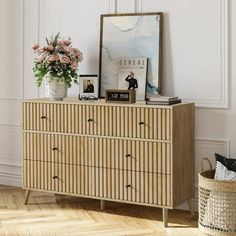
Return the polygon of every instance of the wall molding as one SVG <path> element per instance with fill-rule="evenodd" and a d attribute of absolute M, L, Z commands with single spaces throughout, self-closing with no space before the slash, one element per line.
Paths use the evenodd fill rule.
<path fill-rule="evenodd" d="M 225 109 L 229 108 L 229 41 L 229 5 L 228 0 L 219 0 L 218 5 L 219 5 L 220 19 L 219 25 L 220 31 L 220 59 L 221 63 L 220 80 L 219 82 L 221 86 L 220 85 L 219 97 L 211 99 L 197 98 L 192 99 L 188 98 L 183 98 L 184 101 L 189 102 L 196 102 L 196 107 L 201 108 L 225 108 Z M 43 43 L 45 35 L 45 10 L 46 0 L 38 0 L 38 39 L 39 43 Z M 109 14 L 117 14 L 117 4 L 118 0 L 109 0 Z M 142 12 L 144 2 L 141 0 L 134 0 L 134 12 Z M 40 90 L 38 88 L 37 97 L 40 97 Z"/>
<path fill-rule="evenodd" d="M 228 139 L 222 139 L 204 138 L 200 138 L 196 137 L 195 140 L 195 153 L 197 152 L 197 146 L 202 146 L 203 149 L 205 147 L 210 149 L 210 148 L 214 149 L 214 146 L 220 146 L 225 147 L 225 153 L 221 153 L 229 156 L 230 150 L 230 140 Z M 199 210 L 198 209 L 198 175 L 196 176 L 195 174 L 195 187 L 194 185 L 195 192 L 194 197 L 192 200 L 193 206 L 195 211 Z M 188 209 L 188 208 L 187 204 L 183 204 L 179 207 L 182 209 Z M 200 172 L 199 167 L 197 166 L 195 166 L 195 171 Z M 196 163 L 198 157 L 195 154 L 195 163 Z M 213 152 L 212 154 L 214 154 Z"/>
<path fill-rule="evenodd" d="M 118 3 L 117 5 L 117 0 L 109 0 L 109 13 L 112 14 L 116 14 L 117 12 L 117 7 Z"/>
<path fill-rule="evenodd" d="M 13 163 L 7 160 L 6 159 L 6 158 L 0 156 L 0 166 L 17 167 L 15 168 L 20 167 L 21 169 L 22 165 L 23 164 L 19 163 L 13 162 L 15 163 Z"/>
<path fill-rule="evenodd" d="M 195 137 L 195 146 L 198 143 L 207 143 L 224 144 L 226 145 L 226 155 L 229 156 L 230 154 L 230 139 L 224 139 L 208 138 L 203 138 Z"/>
<path fill-rule="evenodd" d="M 21 129 L 21 125 L 15 124 L 0 124 L 0 129 L 14 129 L 20 131 Z"/>
<path fill-rule="evenodd" d="M 19 20 L 19 28 L 23 30 L 20 30 L 19 37 L 20 53 L 21 57 L 20 66 L 19 77 L 21 82 L 21 86 L 20 89 L 21 89 L 19 98 L 12 98 L 7 96 L 5 99 L 3 97 L 0 99 L 9 100 L 13 100 L 22 101 L 20 100 L 24 99 L 24 14 L 25 16 L 24 7 L 24 0 L 21 0 L 19 6 L 20 15 Z"/>
<path fill-rule="evenodd" d="M 0 180 L 1 184 L 10 186 L 21 187 L 22 185 L 22 177 L 19 175 L 14 174 L 0 173 Z"/>
<path fill-rule="evenodd" d="M 1 128 L 14 129 L 21 130 L 21 125 L 15 124 L 0 124 L 0 130 Z"/>
<path fill-rule="evenodd" d="M 0 160 L 0 178 L 1 184 L 12 186 L 16 186 L 18 187 L 22 186 L 22 165 L 19 163 L 13 163 L 8 161 L 2 160 Z"/>
<path fill-rule="evenodd" d="M 13 101 L 17 101 L 21 102 L 22 100 L 22 98 L 14 98 L 2 96 L 0 96 L 0 100 L 4 100 Z"/>
<path fill-rule="evenodd" d="M 202 146 L 202 148 L 206 147 L 207 148 L 212 149 L 213 153 L 214 146 L 224 146 L 225 148 L 226 153 L 223 153 L 228 156 L 230 151 L 230 140 L 228 139 L 221 139 L 205 138 L 201 138 L 195 137 L 195 153 L 197 152 L 197 146 Z M 195 172 L 195 178 L 194 193 L 194 197 L 192 200 L 194 211 L 198 211 L 198 174 L 197 176 Z M 188 205 L 185 201 L 184 203 L 176 207 L 179 209 L 189 210 Z M 199 167 L 195 165 L 195 170 L 197 173 L 200 172 Z M 199 160 L 196 159 L 198 158 L 195 154 L 195 163 Z"/>
<path fill-rule="evenodd" d="M 218 98 L 212 99 L 207 99 L 195 98 L 193 99 L 183 98 L 184 101 L 189 102 L 194 102 L 196 103 L 196 107 L 203 108 L 225 108 L 225 109 L 229 108 L 229 1 L 227 0 L 219 0 L 218 5 L 219 3 L 220 20 L 219 24 L 220 32 L 220 60 L 221 64 L 220 73 L 220 90 Z"/>
<path fill-rule="evenodd" d="M 195 155 L 198 150 L 198 147 L 200 147 L 202 151 L 205 147 L 205 149 L 212 149 L 212 153 L 207 155 L 205 154 L 200 158 L 207 157 L 210 159 L 213 158 L 212 162 L 214 165 L 214 154 L 217 146 L 220 147 L 225 148 L 225 152 L 220 154 L 228 156 L 230 155 L 230 140 L 228 139 L 222 139 L 204 138 L 197 138 L 196 136 L 195 141 Z M 195 180 L 195 187 L 198 187 L 198 177 L 196 177 Z M 200 173 L 200 166 L 195 166 L 195 172 L 197 169 Z M 196 161 L 200 161 L 199 158 L 198 160 L 196 155 L 195 157 L 195 164 L 196 162 Z M 200 162 L 199 164 L 201 164 Z"/>
<path fill-rule="evenodd" d="M 38 0 L 38 30 L 37 34 L 38 42 L 41 46 L 42 45 L 44 44 L 45 32 L 45 7 L 46 3 L 45 0 Z M 40 93 L 41 89 L 39 88 L 37 88 L 37 98 L 40 98 Z"/>
<path fill-rule="evenodd" d="M 142 0 L 134 0 L 134 12 L 137 13 L 141 13 L 142 11 Z"/>

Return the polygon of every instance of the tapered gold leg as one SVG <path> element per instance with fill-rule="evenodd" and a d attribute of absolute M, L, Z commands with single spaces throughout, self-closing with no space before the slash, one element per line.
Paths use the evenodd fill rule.
<path fill-rule="evenodd" d="M 27 189 L 25 195 L 25 199 L 24 204 L 26 205 L 28 202 L 30 191 L 31 190 Z"/>
<path fill-rule="evenodd" d="M 106 201 L 102 200 L 100 202 L 100 209 L 103 210 L 105 209 L 105 202 Z"/>
<path fill-rule="evenodd" d="M 186 202 L 188 202 L 188 204 L 190 212 L 191 215 L 194 216 L 194 211 L 193 206 L 192 199 L 190 199 Z"/>
<path fill-rule="evenodd" d="M 166 208 L 161 209 L 163 210 L 163 223 L 164 227 L 168 227 L 168 209 Z"/>

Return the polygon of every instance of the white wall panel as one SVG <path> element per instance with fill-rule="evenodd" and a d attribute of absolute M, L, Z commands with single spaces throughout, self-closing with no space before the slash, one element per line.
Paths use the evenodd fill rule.
<path fill-rule="evenodd" d="M 229 154 L 229 149 L 230 143 L 229 145 L 229 140 L 206 139 L 200 138 L 196 138 L 195 141 L 195 189 L 194 198 L 192 199 L 193 203 L 194 210 L 197 211 L 198 209 L 198 173 L 202 171 L 202 159 L 203 157 L 207 157 L 211 162 L 212 163 L 214 168 L 215 168 L 215 153 L 218 153 L 222 155 L 228 156 Z M 186 202 L 177 207 L 179 209 L 183 209 L 188 210 L 188 206 Z M 204 170 L 208 170 L 209 166 L 207 162 L 204 162 Z"/>
<path fill-rule="evenodd" d="M 37 97 L 37 89 L 33 72 L 34 55 L 31 46 L 34 42 L 35 43 L 39 42 L 39 0 L 24 0 L 24 98 L 33 98 Z"/>
<path fill-rule="evenodd" d="M 99 48 L 100 24 L 100 15 L 109 13 L 110 9 L 115 8 L 115 2 L 107 0 L 94 1 L 92 0 L 83 1 L 73 0 L 66 1 L 62 0 L 42 0 L 41 3 L 41 10 L 43 11 L 41 17 L 42 18 L 40 22 L 41 26 L 42 35 L 40 35 L 42 42 L 45 36 L 49 36 L 58 32 L 61 32 L 61 35 L 65 37 L 71 37 L 74 46 L 79 48 L 83 52 L 84 56 L 84 60 L 79 66 L 79 74 L 98 74 Z M 69 90 L 69 94 L 78 94 L 78 86 L 73 86 L 73 88 Z M 55 5 L 57 10 L 55 12 Z"/>
<path fill-rule="evenodd" d="M 213 164 L 213 168 L 215 168 L 215 153 L 218 153 L 222 155 L 228 156 L 229 154 L 229 140 L 203 139 L 197 138 L 195 142 L 195 178 L 196 186 L 197 188 L 198 173 L 202 171 L 201 169 L 202 159 L 203 157 L 207 157 L 212 163 Z M 209 167 L 206 162 L 204 165 L 204 167 L 206 170 L 210 168 Z"/>
<path fill-rule="evenodd" d="M 20 165 L 18 164 L 21 163 L 21 149 L 20 145 L 21 139 L 21 133 L 20 128 L 16 127 L 6 126 L 1 126 L 0 124 L 0 151 L 1 149 L 0 156 L 0 162 L 3 161 L 12 162 L 12 164 Z"/>
<path fill-rule="evenodd" d="M 117 12 L 120 13 L 130 13 L 134 12 L 135 8 L 134 9 L 135 4 L 135 0 L 128 0 L 130 1 L 124 0 L 118 0 L 117 3 Z"/>
<path fill-rule="evenodd" d="M 180 0 L 176 1 L 170 0 L 151 0 L 147 1 L 142 1 L 142 8 L 143 12 L 152 11 L 159 11 L 164 13 L 163 62 L 163 78 L 162 82 L 163 93 L 169 95 L 177 95 L 183 98 L 197 102 L 200 106 L 213 107 L 227 107 L 228 89 L 228 26 L 227 22 L 228 16 L 228 0 Z"/>
<path fill-rule="evenodd" d="M 23 85 L 24 85 L 23 72 L 23 17 L 24 19 L 23 10 L 23 0 L 0 0 L 0 50 L 1 54 L 0 73 L 0 118 L 0 184 L 6 184 L 19 185 L 21 181 L 20 171 L 21 169 L 20 146 L 20 132 L 19 128 L 20 122 L 20 102 L 23 97 L 24 90 Z"/>
<path fill-rule="evenodd" d="M 1 0 L 0 3 L 0 50 L 1 54 L 0 73 L 0 98 L 21 99 L 23 95 L 23 91 L 22 87 L 23 81 L 23 16 L 22 12 L 23 6 L 23 0 L 15 1 L 17 0 Z"/>
<path fill-rule="evenodd" d="M 44 21 L 44 30 L 45 36 L 49 36 L 53 33 L 61 32 L 62 36 L 67 37 L 71 37 L 74 46 L 78 47 L 84 54 L 84 59 L 79 68 L 81 73 L 98 73 L 98 66 L 100 23 L 100 14 L 109 13 L 109 0 L 96 1 L 90 0 L 85 1 L 71 0 L 67 1 L 61 0 L 46 0 L 44 6 L 45 4 Z M 57 11 L 55 11 L 55 4 L 57 8 Z"/>
<path fill-rule="evenodd" d="M 13 164 L 16 162 L 8 161 L 9 162 L 0 160 L 0 183 L 12 186 L 16 186 L 21 187 L 22 185 L 22 169 L 21 164 Z"/>
<path fill-rule="evenodd" d="M 1 125 L 14 126 L 20 126 L 21 122 L 21 101 L 17 100 L 4 100 L 0 99 L 0 106 L 1 110 L 0 115 L 0 123 Z"/>

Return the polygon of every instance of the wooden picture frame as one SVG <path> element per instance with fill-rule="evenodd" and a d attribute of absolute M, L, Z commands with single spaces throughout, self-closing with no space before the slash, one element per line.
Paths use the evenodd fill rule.
<path fill-rule="evenodd" d="M 105 97 L 105 91 L 108 89 L 118 89 L 117 81 L 118 79 L 118 62 L 121 57 L 133 58 L 141 57 L 148 58 L 146 90 L 146 98 L 147 98 L 154 94 L 158 94 L 162 91 L 160 87 L 161 81 L 161 56 L 162 34 L 162 29 L 163 13 L 157 12 L 151 13 L 139 13 L 117 14 L 107 14 L 101 15 L 100 22 L 100 41 L 99 64 L 99 92 L 98 96 L 102 98 Z"/>
<path fill-rule="evenodd" d="M 93 97 L 95 99 L 99 98 L 98 97 L 98 75 L 80 75 L 79 78 L 79 99 L 85 99 Z"/>

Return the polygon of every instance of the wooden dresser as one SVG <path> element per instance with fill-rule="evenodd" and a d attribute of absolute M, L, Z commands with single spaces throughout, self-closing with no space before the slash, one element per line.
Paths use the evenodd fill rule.
<path fill-rule="evenodd" d="M 183 202 L 192 198 L 194 193 L 194 103 L 165 106 L 148 106 L 144 104 L 112 104 L 98 101 L 92 102 L 81 102 L 77 100 L 71 100 L 60 102 L 54 102 L 41 99 L 23 101 L 23 188 L 27 189 L 25 203 L 28 201 L 30 190 L 50 191 L 56 193 L 73 195 L 92 198 L 101 199 L 101 206 L 104 207 L 104 200 L 117 201 L 163 208 L 163 216 L 165 227 L 167 224 L 167 209 L 172 209 Z"/>

